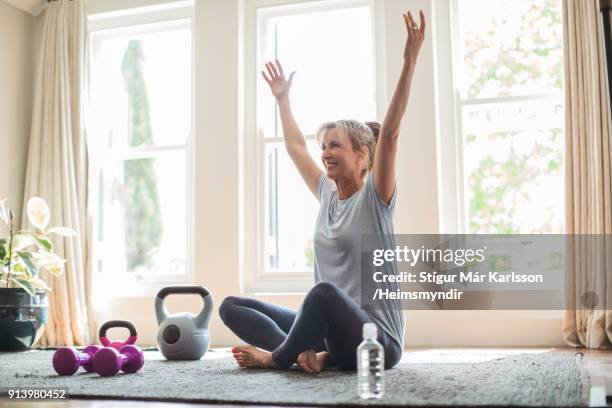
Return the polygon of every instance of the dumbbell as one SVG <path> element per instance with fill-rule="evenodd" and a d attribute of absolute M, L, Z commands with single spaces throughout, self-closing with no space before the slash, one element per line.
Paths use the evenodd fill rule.
<path fill-rule="evenodd" d="M 105 347 L 99 350 L 95 355 L 93 359 L 93 368 L 95 372 L 102 376 L 112 376 L 118 373 L 120 370 L 126 373 L 135 373 L 144 365 L 144 354 L 137 346 L 131 345 L 124 346 L 118 351 L 110 347 Z"/>
<path fill-rule="evenodd" d="M 75 349 L 71 347 L 64 347 L 60 348 L 54 353 L 52 361 L 55 371 L 60 375 L 73 375 L 81 365 L 88 373 L 94 371 L 93 364 L 94 355 L 103 347 L 95 345 L 90 345 L 83 350 L 83 352 L 79 352 Z"/>
<path fill-rule="evenodd" d="M 115 348 L 116 350 L 120 350 L 123 346 L 135 344 L 137 340 L 137 332 L 135 326 L 131 322 L 122 320 L 113 320 L 105 323 L 100 327 L 99 334 L 99 339 L 103 346 Z M 108 329 L 117 327 L 125 328 L 129 330 L 129 337 L 124 341 L 112 341 L 107 338 L 106 334 Z"/>

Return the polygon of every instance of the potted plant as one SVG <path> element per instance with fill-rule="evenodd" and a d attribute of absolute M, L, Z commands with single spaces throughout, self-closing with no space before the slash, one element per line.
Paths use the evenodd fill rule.
<path fill-rule="evenodd" d="M 5 226 L 8 234 L 5 238 L 0 238 L 0 351 L 10 351 L 27 350 L 37 342 L 43 333 L 48 316 L 48 307 L 47 294 L 51 290 L 39 275 L 39 271 L 46 271 L 58 277 L 63 273 L 65 260 L 55 254 L 52 242 L 49 238 L 50 233 L 71 238 L 77 234 L 71 228 L 59 227 L 47 228 L 50 220 L 50 211 L 45 201 L 38 197 L 32 197 L 27 204 L 27 216 L 34 230 L 15 230 L 13 211 L 5 206 L 6 200 L 0 200 L 0 230 Z"/>

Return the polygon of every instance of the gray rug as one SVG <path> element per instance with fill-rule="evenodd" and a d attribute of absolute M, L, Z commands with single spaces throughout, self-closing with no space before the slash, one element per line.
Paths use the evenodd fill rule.
<path fill-rule="evenodd" d="M 296 368 L 288 371 L 277 371 L 254 369 L 239 369 L 226 353 L 208 353 L 204 360 L 188 362 L 172 362 L 161 359 L 158 353 L 147 351 L 147 361 L 139 373 L 106 378 L 82 372 L 70 377 L 57 377 L 51 365 L 52 351 L 33 351 L 22 353 L 0 353 L 0 388 L 41 387 L 67 387 L 71 398 L 111 398 L 145 400 L 270 404 L 283 405 L 403 405 L 550 406 L 583 406 L 588 404 L 587 385 L 579 362 L 573 353 L 560 353 L 518 354 L 477 362 L 455 363 L 418 363 L 404 362 L 394 369 L 385 372 L 385 394 L 381 400 L 362 401 L 357 397 L 355 372 L 326 370 L 316 375 L 307 374 Z"/>

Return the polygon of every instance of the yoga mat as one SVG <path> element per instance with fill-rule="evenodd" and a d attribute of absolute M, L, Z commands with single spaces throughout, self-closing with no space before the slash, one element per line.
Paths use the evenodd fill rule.
<path fill-rule="evenodd" d="M 357 377 L 354 371 L 325 370 L 318 374 L 307 374 L 297 367 L 287 370 L 239 369 L 227 352 L 209 352 L 201 361 L 165 361 L 158 352 L 145 352 L 146 361 L 142 370 L 135 374 L 123 374 L 107 378 L 80 370 L 75 376 L 63 377 L 56 375 L 51 364 L 53 351 L 34 351 L 18 353 L 0 353 L 0 388 L 45 387 L 67 387 L 71 398 L 99 398 L 220 403 L 242 403 L 288 405 L 351 405 L 426 406 L 430 405 L 489 406 L 584 406 L 588 404 L 587 380 L 582 371 L 579 358 L 573 353 L 530 353 L 478 358 L 450 364 L 443 357 L 427 363 L 403 361 L 396 368 L 385 371 L 385 394 L 381 400 L 360 400 L 356 389 Z"/>

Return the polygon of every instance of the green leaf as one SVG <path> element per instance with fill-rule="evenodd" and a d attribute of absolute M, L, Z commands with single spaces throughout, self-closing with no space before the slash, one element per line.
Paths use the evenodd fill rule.
<path fill-rule="evenodd" d="M 36 244 L 33 234 L 25 233 L 20 232 L 20 233 L 14 235 L 13 240 L 13 249 L 16 251 L 21 251 L 31 246 L 37 245 Z"/>
<path fill-rule="evenodd" d="M 68 237 L 72 237 L 77 235 L 77 234 L 73 229 L 65 227 L 53 227 L 48 230 L 47 233 L 53 233 L 61 236 Z"/>
<path fill-rule="evenodd" d="M 7 254 L 6 247 L 5 249 L 6 240 L 2 239 L 0 241 L 0 264 L 2 264 L 2 262 Z"/>
<path fill-rule="evenodd" d="M 23 265 L 28 275 L 32 276 L 36 276 L 38 271 L 38 269 L 36 265 L 35 265 L 31 255 L 27 252 L 21 251 L 17 251 L 16 254 L 17 256 L 20 260 L 21 265 Z"/>
<path fill-rule="evenodd" d="M 7 209 L 4 203 L 6 200 L 7 199 L 3 199 L 1 200 L 0 201 L 0 220 L 4 222 L 8 227 L 9 224 L 9 214 Z"/>
<path fill-rule="evenodd" d="M 29 281 L 33 288 L 37 291 L 41 290 L 45 291 L 49 291 L 50 289 L 46 283 L 41 279 L 37 277 L 32 277 Z"/>
<path fill-rule="evenodd" d="M 22 288 L 31 296 L 35 296 L 36 292 L 29 280 L 25 279 L 21 279 L 17 278 L 18 279 L 10 279 Z"/>
<path fill-rule="evenodd" d="M 47 238 L 43 236 L 38 236 L 34 234 L 31 234 L 39 248 L 47 252 L 53 252 L 53 246 L 51 241 Z"/>

